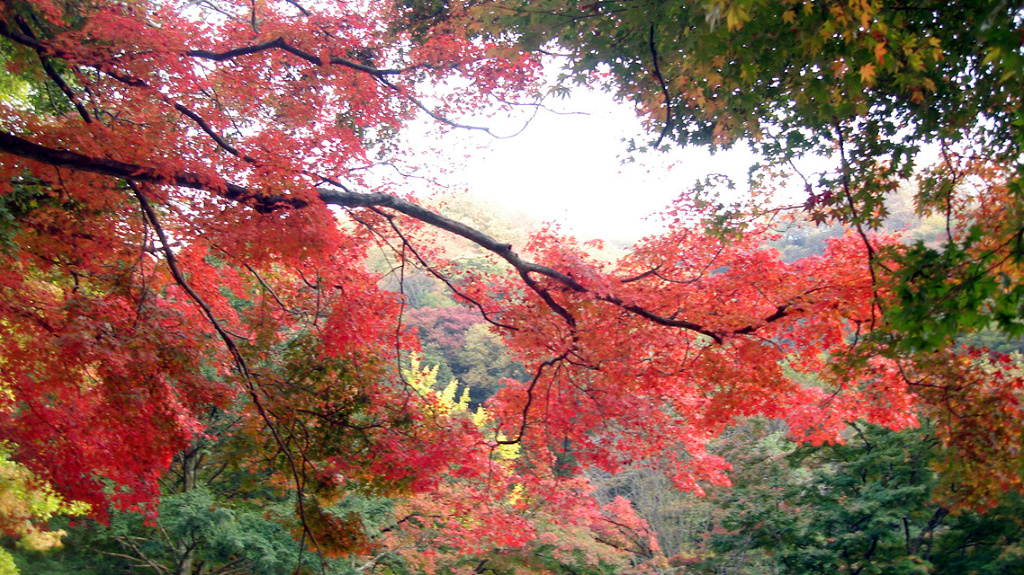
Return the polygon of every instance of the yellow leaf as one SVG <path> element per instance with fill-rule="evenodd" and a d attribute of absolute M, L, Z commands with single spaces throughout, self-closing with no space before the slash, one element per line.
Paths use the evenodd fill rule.
<path fill-rule="evenodd" d="M 15 563 L 12 555 L 4 549 L 0 549 L 0 575 L 19 575 L 20 571 Z"/>
<path fill-rule="evenodd" d="M 875 81 L 875 65 L 870 63 L 863 65 L 860 69 L 860 77 L 862 81 L 865 85 L 873 85 Z"/>
<path fill-rule="evenodd" d="M 1001 50 L 999 47 L 995 47 L 990 49 L 983 60 L 982 64 L 987 64 L 999 58 L 1001 54 Z"/>
<path fill-rule="evenodd" d="M 731 31 L 739 29 L 749 18 L 745 9 L 732 4 L 726 12 L 727 29 Z"/>
<path fill-rule="evenodd" d="M 793 23 L 795 20 L 795 10 L 787 10 L 782 14 L 784 23 Z"/>

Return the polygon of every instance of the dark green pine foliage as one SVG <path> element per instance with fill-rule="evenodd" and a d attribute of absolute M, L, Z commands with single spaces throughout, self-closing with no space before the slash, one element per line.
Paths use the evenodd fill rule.
<path fill-rule="evenodd" d="M 161 575 L 286 575 L 310 573 L 356 573 L 346 558 L 327 558 L 316 552 L 318 546 L 302 535 L 301 521 L 297 516 L 295 490 L 278 488 L 268 461 L 251 458 L 249 439 L 237 430 L 238 416 L 213 409 L 207 421 L 209 434 L 175 457 L 171 468 L 161 481 L 162 495 L 156 519 L 134 512 L 112 511 L 108 524 L 88 520 L 53 526 L 67 530 L 63 548 L 39 552 L 11 549 L 22 575 L 110 575 L 143 573 Z M 391 500 L 372 498 L 353 493 L 330 505 L 325 511 L 340 517 L 358 516 L 367 537 L 380 536 L 381 526 L 393 524 Z M 253 465 L 261 460 L 265 466 Z M 313 495 L 305 494 L 307 502 Z"/>
<path fill-rule="evenodd" d="M 984 514 L 966 512 L 956 515 L 931 501 L 938 482 L 930 464 L 938 449 L 932 431 L 926 427 L 894 432 L 864 424 L 853 427 L 844 445 L 798 446 L 787 441 L 783 432 L 734 434 L 725 449 L 740 458 L 736 462 L 735 488 L 714 494 L 719 507 L 715 531 L 711 534 L 702 561 L 693 566 L 697 572 L 739 574 L 754 573 L 888 575 L 986 573 L 1024 573 L 1022 501 L 1018 495 L 1007 495 L 1001 505 Z"/>
<path fill-rule="evenodd" d="M 291 573 L 301 564 L 299 547 L 289 532 L 276 518 L 285 518 L 293 506 L 279 504 L 262 508 L 256 505 L 227 501 L 223 494 L 215 494 L 205 485 L 190 491 L 166 496 L 160 506 L 160 516 L 155 525 L 149 524 L 137 513 L 113 513 L 107 526 L 88 520 L 71 526 L 63 549 L 42 553 L 23 553 L 15 557 L 23 575 L 61 575 L 73 572 L 79 575 L 130 573 L 180 573 L 213 574 L 239 571 L 259 575 L 283 575 Z"/>
<path fill-rule="evenodd" d="M 1000 575 L 1024 573 L 1024 498 L 1018 493 L 1009 493 L 1003 499 L 1002 504 L 985 514 L 967 513 L 952 519 L 936 540 L 932 558 L 936 575 Z"/>

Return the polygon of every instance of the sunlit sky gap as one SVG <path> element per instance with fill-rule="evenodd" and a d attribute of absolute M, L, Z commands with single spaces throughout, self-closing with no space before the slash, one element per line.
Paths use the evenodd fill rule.
<path fill-rule="evenodd" d="M 629 138 L 642 135 L 643 128 L 632 107 L 605 93 L 579 90 L 566 100 L 550 100 L 520 134 L 501 140 L 481 132 L 460 129 L 450 130 L 439 138 L 430 132 L 435 126 L 426 122 L 410 129 L 408 141 L 427 160 L 429 175 L 445 186 L 449 193 L 467 193 L 496 203 L 513 213 L 519 212 L 543 222 L 558 224 L 562 231 L 587 239 L 598 238 L 619 242 L 633 241 L 658 229 L 648 216 L 663 209 L 697 180 L 715 172 L 727 175 L 742 186 L 755 156 L 744 146 L 712 155 L 701 148 L 633 154 L 634 162 L 626 162 Z M 475 118 L 475 125 L 486 125 L 499 135 L 517 133 L 527 115 L 512 117 Z M 408 182 L 419 191 L 430 187 Z"/>

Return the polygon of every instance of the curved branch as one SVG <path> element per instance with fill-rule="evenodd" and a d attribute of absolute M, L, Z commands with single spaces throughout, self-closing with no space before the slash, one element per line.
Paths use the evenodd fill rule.
<path fill-rule="evenodd" d="M 362 193 L 330 188 L 317 188 L 318 198 L 325 204 L 348 208 L 386 208 L 462 237 L 498 256 L 514 268 L 529 288 L 539 295 L 551 309 L 565 319 L 571 328 L 575 326 L 575 319 L 569 311 L 555 301 L 547 290 L 533 279 L 532 274 L 546 277 L 577 293 L 590 294 L 597 300 L 614 305 L 659 325 L 686 329 L 709 337 L 717 343 L 722 344 L 726 335 L 751 335 L 761 326 L 787 316 L 786 306 L 782 306 L 774 313 L 757 324 L 721 331 L 717 331 L 693 322 L 663 316 L 613 295 L 595 293 L 570 276 L 553 268 L 526 261 L 513 250 L 511 244 L 501 242 L 472 227 L 392 195 L 378 192 Z M 0 152 L 45 163 L 57 167 L 63 167 L 130 180 L 172 185 L 208 191 L 226 199 L 244 204 L 261 213 L 269 213 L 282 209 L 300 209 L 308 206 L 309 202 L 299 197 L 263 194 L 222 179 L 185 171 L 171 172 L 110 159 L 90 157 L 80 153 L 49 148 L 8 133 L 0 132 Z"/>
<path fill-rule="evenodd" d="M 460 123 L 450 119 L 434 111 L 417 98 L 407 93 L 388 79 L 388 76 L 396 76 L 417 69 L 427 67 L 426 65 L 418 64 L 403 68 L 381 69 L 343 58 L 332 56 L 322 58 L 289 44 L 282 36 L 274 40 L 251 46 L 242 47 L 223 52 L 215 52 L 204 50 L 190 50 L 184 53 L 188 56 L 206 59 L 219 62 L 272 49 L 279 49 L 315 65 L 331 64 L 348 68 L 368 74 L 377 79 L 379 83 L 406 99 L 433 119 L 451 127 L 485 132 L 495 138 L 502 139 L 513 137 L 525 129 L 525 125 L 512 135 L 502 136 L 495 134 L 487 127 Z"/>
<path fill-rule="evenodd" d="M 420 252 L 415 248 L 395 222 L 392 216 L 374 207 L 375 212 L 385 218 L 404 246 L 406 246 L 415 259 L 427 272 L 445 285 L 458 298 L 464 300 L 476 308 L 487 322 L 497 327 L 511 331 L 520 331 L 516 327 L 502 323 L 491 315 L 480 302 L 466 294 L 455 285 L 452 279 L 448 277 L 433 267 Z M 369 229 L 370 225 L 356 218 Z"/>
<path fill-rule="evenodd" d="M 527 399 L 525 404 L 522 409 L 522 420 L 515 438 L 505 439 L 497 438 L 495 442 L 498 445 L 512 445 L 520 443 L 526 431 L 528 423 L 528 414 L 534 400 L 534 390 L 542 375 L 545 369 L 551 367 L 556 367 L 559 363 L 567 358 L 569 352 L 564 352 L 558 356 L 547 360 L 539 364 L 534 374 L 526 391 Z"/>
<path fill-rule="evenodd" d="M 182 171 L 170 173 L 166 171 L 112 159 L 94 157 L 76 152 L 46 147 L 6 132 L 0 132 L 0 152 L 40 162 L 56 167 L 61 167 L 124 179 L 160 184 L 169 184 L 192 189 L 210 191 L 226 199 L 245 203 L 265 214 L 284 207 L 303 208 L 309 203 L 301 199 L 276 195 L 263 195 L 218 177 L 205 176 L 194 172 Z"/>
<path fill-rule="evenodd" d="M 173 103 L 174 108 L 182 114 L 195 122 L 200 128 L 205 133 L 220 147 L 232 155 L 250 163 L 257 163 L 256 159 L 248 155 L 241 152 L 231 144 L 224 139 L 204 118 L 194 111 L 179 103 Z"/>
<path fill-rule="evenodd" d="M 335 56 L 321 57 L 290 44 L 282 36 L 274 40 L 221 52 L 199 49 L 187 50 L 182 54 L 189 57 L 221 62 L 270 50 L 281 50 L 317 66 L 332 64 L 365 73 L 373 77 L 382 85 L 410 102 L 436 121 L 454 128 L 481 131 L 497 139 L 506 139 L 518 135 L 529 125 L 530 119 L 515 133 L 508 135 L 496 135 L 490 128 L 457 122 L 431 109 L 418 98 L 408 93 L 399 86 L 389 80 L 390 76 L 397 76 L 414 70 L 435 67 L 427 64 L 415 64 L 402 68 L 383 69 Z M 0 19 L 0 35 L 35 50 L 46 65 L 45 54 L 68 59 L 68 55 L 60 49 L 9 27 Z M 146 82 L 114 69 L 107 63 L 91 64 L 105 74 L 128 85 L 143 88 L 149 87 Z M 195 113 L 179 104 L 173 104 L 176 109 L 198 123 L 203 130 L 225 149 L 237 156 L 242 157 L 233 148 L 221 139 Z M 80 114 L 85 112 L 71 94 L 63 90 L 79 109 Z"/>
<path fill-rule="evenodd" d="M 499 135 L 494 133 L 489 127 L 476 125 L 459 123 L 433 110 L 424 103 L 418 98 L 405 92 L 402 88 L 385 78 L 377 76 L 379 82 L 410 102 L 416 107 L 425 113 L 432 119 L 438 122 L 453 128 L 482 132 L 498 140 L 513 138 L 523 132 L 529 125 L 537 113 L 536 109 L 532 117 L 521 127 L 514 133 L 507 135 Z"/>
<path fill-rule="evenodd" d="M 54 83 L 71 103 L 85 123 L 92 123 L 93 119 L 78 96 L 54 67 L 49 58 L 44 45 L 40 42 L 27 22 L 20 16 L 15 15 L 14 20 L 21 32 L 17 33 L 7 27 L 6 22 L 0 22 L 0 35 L 20 43 L 34 50 L 45 73 Z"/>
<path fill-rule="evenodd" d="M 664 139 L 669 133 L 673 126 L 673 122 L 671 101 L 671 97 L 666 83 L 660 69 L 659 58 L 655 43 L 655 25 L 652 23 L 649 30 L 649 48 L 651 53 L 653 64 L 653 72 L 660 85 L 665 101 L 665 106 L 666 114 L 665 123 L 657 141 L 655 143 L 654 148 L 658 148 Z"/>
<path fill-rule="evenodd" d="M 216 52 L 205 50 L 190 50 L 185 52 L 186 56 L 221 62 L 244 56 L 274 49 L 279 49 L 316 65 L 328 63 L 349 68 L 366 73 L 379 78 L 391 75 L 398 75 L 414 68 L 394 69 L 382 69 L 366 65 L 347 59 L 334 56 L 322 58 L 298 48 L 288 43 L 282 36 L 274 40 L 250 46 L 241 47 L 222 52 Z"/>
<path fill-rule="evenodd" d="M 44 43 L 33 37 L 26 35 L 23 32 L 10 28 L 5 20 L 0 19 L 0 35 L 13 41 L 33 49 L 39 53 L 45 53 L 46 47 Z"/>
<path fill-rule="evenodd" d="M 874 301 L 871 309 L 872 315 L 872 328 L 875 323 L 875 309 L 885 312 L 882 305 L 883 300 L 879 293 L 879 283 L 875 267 L 880 261 L 870 239 L 864 229 L 861 215 L 858 211 L 851 191 L 850 170 L 849 159 L 846 154 L 846 146 L 842 123 L 837 116 L 833 116 L 833 125 L 840 154 L 842 186 L 843 195 L 851 212 L 852 220 L 867 252 L 868 268 L 871 278 L 874 296 Z"/>

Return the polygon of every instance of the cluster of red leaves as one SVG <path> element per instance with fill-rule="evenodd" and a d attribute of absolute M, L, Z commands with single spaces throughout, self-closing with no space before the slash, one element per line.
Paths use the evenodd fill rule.
<path fill-rule="evenodd" d="M 173 454 L 202 432 L 201 415 L 211 408 L 228 409 L 241 401 L 253 415 L 252 431 L 277 437 L 272 452 L 320 445 L 321 464 L 341 475 L 418 489 L 430 487 L 434 471 L 453 459 L 446 442 L 415 421 L 417 411 L 393 368 L 400 338 L 397 303 L 363 267 L 367 233 L 340 233 L 334 215 L 319 202 L 317 184 L 359 184 L 371 148 L 396 130 L 419 105 L 420 90 L 451 78 L 480 76 L 481 88 L 449 94 L 465 110 L 491 97 L 488 91 L 522 89 L 536 71 L 530 62 L 491 57 L 488 46 L 439 33 L 420 46 L 400 29 L 401 9 L 388 3 L 342 2 L 303 7 L 294 2 L 218 2 L 215 11 L 190 2 L 5 2 L 0 8 L 9 78 L 41 101 L 47 93 L 65 101 L 35 106 L 3 99 L 0 124 L 5 135 L 23 139 L 0 157 L 0 188 L 11 225 L 5 228 L 0 277 L 1 438 L 17 446 L 17 457 L 69 498 L 89 502 L 101 517 L 108 501 L 136 509 L 156 500 L 158 479 Z M 321 431 L 345 425 L 347 440 L 328 450 L 326 437 L 298 433 L 303 424 Z M 310 354 L 300 360 L 334 366 L 315 376 L 286 355 L 298 347 Z M 29 145 L 57 151 L 67 162 L 32 154 Z M 366 457 L 337 457 L 344 445 Z M 307 472 L 304 461 L 292 470 L 297 478 Z"/>
<path fill-rule="evenodd" d="M 397 350 L 407 346 L 397 298 L 381 291 L 362 263 L 370 240 L 382 238 L 431 262 L 431 246 L 412 246 L 387 208 L 400 200 L 349 199 L 354 223 L 342 230 L 321 200 L 344 187 L 360 185 L 372 151 L 419 108 L 452 115 L 524 91 L 539 72 L 535 63 L 514 51 L 467 38 L 466 31 L 440 21 L 426 34 L 404 26 L 407 15 L 391 3 L 340 2 L 304 7 L 294 2 L 217 2 L 217 11 L 198 12 L 195 3 L 42 2 L 0 4 L 11 81 L 65 100 L 51 105 L 0 102 L 0 194 L 6 214 L 0 270 L 0 437 L 17 446 L 16 457 L 71 499 L 136 508 L 156 499 L 156 480 L 175 452 L 200 433 L 203 410 L 244 403 L 252 432 L 288 479 L 315 495 L 355 483 L 371 491 L 412 494 L 410 514 L 446 518 L 421 524 L 433 545 L 521 545 L 533 536 L 524 504 L 597 521 L 600 513 L 582 488 L 560 479 L 562 459 L 613 470 L 638 462 L 665 467 L 681 487 L 700 491 L 700 482 L 725 483 L 728 463 L 706 451 L 708 440 L 745 416 L 785 418 L 798 436 L 813 441 L 837 440 L 843 422 L 861 417 L 893 427 L 914 424 L 915 412 L 960 413 L 955 406 L 983 404 L 992 417 L 954 417 L 943 431 L 951 446 L 970 445 L 975 462 L 1007 457 L 1020 442 L 1019 380 L 1003 365 L 964 355 L 929 366 L 877 348 L 852 369 L 833 369 L 839 359 L 864 357 L 863 337 L 879 325 L 879 295 L 863 237 L 835 240 L 824 255 L 785 264 L 765 243 L 771 235 L 759 228 L 729 239 L 700 232 L 683 212 L 668 233 L 643 241 L 612 268 L 561 237 L 539 233 L 527 249 L 544 269 L 520 263 L 519 278 L 491 278 L 462 288 L 503 331 L 511 347 L 536 375 L 530 382 L 509 382 L 490 407 L 498 429 L 488 436 L 464 419 L 443 417 L 397 375 Z M 522 443 L 530 455 L 509 465 L 492 458 L 497 440 Z M 437 109 L 420 99 L 430 85 L 440 85 Z M 523 504 L 510 504 L 508 490 L 523 485 Z M 508 247 L 479 243 L 515 264 Z M 804 385 L 792 374 L 817 374 L 822 381 Z M 923 386 L 913 370 L 941 380 Z"/>
<path fill-rule="evenodd" d="M 594 498 L 588 481 L 580 477 L 563 477 L 555 473 L 555 459 L 550 452 L 531 452 L 505 458 L 476 426 L 454 426 L 448 430 L 447 440 L 463 446 L 458 464 L 449 464 L 432 487 L 402 499 L 397 506 L 398 525 L 370 547 L 396 550 L 408 563 L 427 573 L 433 573 L 442 568 L 455 569 L 468 557 L 492 561 L 520 557 L 517 565 L 528 570 L 529 559 L 523 561 L 520 555 L 535 556 L 540 547 L 555 545 L 544 551 L 566 565 L 580 560 L 579 551 L 585 551 L 585 561 L 603 561 L 625 567 L 632 556 L 657 547 L 653 533 L 635 513 L 628 501 L 620 499 L 603 508 Z M 457 414 L 449 421 L 467 421 Z"/>
<path fill-rule="evenodd" d="M 492 303 L 487 313 L 515 329 L 504 332 L 509 344 L 537 375 L 529 382 L 510 382 L 492 403 L 504 433 L 530 446 L 571 452 L 579 465 L 595 465 L 611 472 L 636 462 L 664 467 L 680 488 L 702 492 L 700 483 L 727 484 L 728 462 L 705 451 L 709 440 L 748 416 L 785 419 L 796 439 L 817 443 L 839 441 L 847 422 L 862 419 L 895 429 L 916 425 L 919 413 L 942 420 L 951 466 L 986 460 L 985 467 L 969 463 L 973 475 L 948 497 L 952 504 L 979 505 L 983 484 L 1000 489 L 1018 484 L 1015 455 L 1021 446 L 1020 376 L 1012 362 L 976 350 L 968 354 L 942 353 L 933 358 L 898 352 L 880 342 L 882 292 L 871 273 L 865 239 L 853 233 L 830 242 L 824 254 L 787 263 L 766 242 L 773 236 L 760 228 L 727 239 L 679 224 L 665 234 L 645 240 L 610 270 L 561 238 L 539 235 L 531 248 L 538 262 L 559 270 L 587 289 L 583 292 L 553 280 L 540 280 L 541 292 L 524 290 L 517 282 L 496 278 L 474 296 Z M 572 326 L 552 310 L 551 301 L 572 316 Z M 964 414 L 967 404 L 984 413 Z M 882 240 L 875 237 L 873 249 L 879 252 Z"/>
<path fill-rule="evenodd" d="M 776 251 L 762 247 L 766 236 L 755 232 L 727 242 L 686 227 L 679 227 L 665 235 L 644 241 L 610 272 L 599 272 L 599 264 L 555 237 L 537 237 L 532 248 L 539 261 L 563 271 L 592 291 L 584 295 L 550 284 L 548 293 L 576 320 L 573 330 L 538 297 L 509 281 L 500 285 L 493 315 L 518 328 L 506 337 L 515 351 L 532 362 L 539 377 L 530 382 L 512 384 L 495 400 L 505 433 L 515 438 L 523 429 L 525 442 L 569 446 L 584 462 L 613 470 L 636 461 L 666 464 L 680 487 L 699 490 L 698 480 L 726 483 L 727 462 L 704 451 L 707 441 L 740 418 L 755 415 L 789 419 L 819 439 L 837 438 L 840 423 L 852 415 L 843 410 L 826 426 L 823 391 L 797 383 L 787 370 L 815 373 L 825 369 L 827 356 L 844 350 L 851 331 L 871 320 L 872 281 L 866 269 L 863 244 L 851 237 L 834 243 L 826 255 L 789 264 L 779 261 Z M 640 309 L 666 320 L 662 325 L 627 308 Z M 686 320 L 702 330 L 682 329 L 673 322 Z"/>

